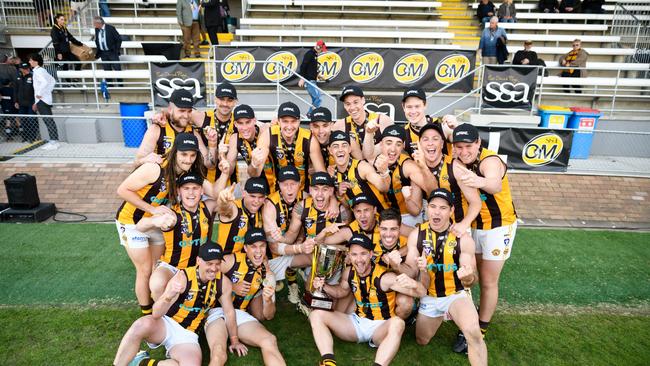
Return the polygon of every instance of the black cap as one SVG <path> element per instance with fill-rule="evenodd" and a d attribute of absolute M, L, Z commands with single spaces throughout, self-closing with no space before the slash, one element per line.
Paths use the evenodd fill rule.
<path fill-rule="evenodd" d="M 321 185 L 325 185 L 333 187 L 335 186 L 333 178 L 327 173 L 325 172 L 316 172 L 311 175 L 311 179 L 310 184 L 312 186 Z"/>
<path fill-rule="evenodd" d="M 264 231 L 260 228 L 251 228 L 246 232 L 244 240 L 244 244 L 247 245 L 253 244 L 257 242 L 262 241 L 267 242 L 266 236 Z"/>
<path fill-rule="evenodd" d="M 393 124 L 385 128 L 383 132 L 382 133 L 382 139 L 386 138 L 387 137 L 393 137 L 401 139 L 403 141 L 405 141 L 406 137 L 406 133 L 403 127 L 402 126 Z"/>
<path fill-rule="evenodd" d="M 312 111 L 310 118 L 310 122 L 332 122 L 332 116 L 330 111 L 326 108 L 322 107 L 318 107 Z"/>
<path fill-rule="evenodd" d="M 449 203 L 450 207 L 453 206 L 453 199 L 452 194 L 449 190 L 442 188 L 438 188 L 431 192 L 429 196 L 427 201 L 430 202 L 432 199 L 437 198 L 441 198 L 445 200 Z"/>
<path fill-rule="evenodd" d="M 202 185 L 204 180 L 203 176 L 196 172 L 190 171 L 180 176 L 177 180 L 177 184 L 179 187 L 185 184 L 191 183 L 195 183 L 199 185 Z"/>
<path fill-rule="evenodd" d="M 227 82 L 224 82 L 217 86 L 216 92 L 215 93 L 216 97 L 231 97 L 229 98 L 237 99 L 237 92 L 235 86 Z"/>
<path fill-rule="evenodd" d="M 348 143 L 350 143 L 350 137 L 349 133 L 342 131 L 337 131 L 339 130 L 335 131 L 331 131 L 329 141 L 330 144 L 336 141 L 344 141 Z"/>
<path fill-rule="evenodd" d="M 418 136 L 421 138 L 425 131 L 431 129 L 432 129 L 438 132 L 443 139 L 445 137 L 444 132 L 440 123 L 427 123 L 422 127 L 418 133 Z"/>
<path fill-rule="evenodd" d="M 177 151 L 199 151 L 199 143 L 197 137 L 192 133 L 179 133 L 176 137 L 175 142 L 174 142 L 177 147 Z"/>
<path fill-rule="evenodd" d="M 426 103 L 426 93 L 420 88 L 409 88 L 404 91 L 402 101 L 403 102 L 409 97 L 416 97 L 422 100 Z"/>
<path fill-rule="evenodd" d="M 362 194 L 355 196 L 352 200 L 352 207 L 362 203 L 366 203 L 372 205 L 374 205 L 373 204 L 369 198 L 369 197 L 363 194 Z"/>
<path fill-rule="evenodd" d="M 281 168 L 278 173 L 278 181 L 281 182 L 288 180 L 293 180 L 299 182 L 300 182 L 300 177 L 298 169 L 294 166 L 292 165 L 288 165 L 288 166 Z"/>
<path fill-rule="evenodd" d="M 254 177 L 248 179 L 245 184 L 245 188 L 244 188 L 247 193 L 255 193 L 268 194 L 268 187 L 265 178 L 259 177 Z"/>
<path fill-rule="evenodd" d="M 241 105 L 236 106 L 233 112 L 234 119 L 236 120 L 240 118 L 248 118 L 250 119 L 255 118 L 255 114 L 253 109 L 249 105 L 243 104 L 239 104 Z"/>
<path fill-rule="evenodd" d="M 365 235 L 364 234 L 354 233 L 348 243 L 348 246 L 351 247 L 352 245 L 356 245 L 360 246 L 365 249 L 371 251 L 373 251 L 374 247 L 372 240 Z"/>
<path fill-rule="evenodd" d="M 277 117 L 279 118 L 283 117 L 288 116 L 296 118 L 300 118 L 300 111 L 297 105 L 291 102 L 285 102 L 280 105 L 278 109 L 278 113 Z"/>
<path fill-rule="evenodd" d="M 26 69 L 25 68 L 29 69 L 30 67 L 29 63 L 21 63 L 19 67 L 22 69 Z"/>
<path fill-rule="evenodd" d="M 352 95 L 363 97 L 364 97 L 364 94 L 361 88 L 357 86 L 348 86 L 344 87 L 339 98 L 340 101 L 344 101 L 345 97 Z"/>
<path fill-rule="evenodd" d="M 204 244 L 200 246 L 198 256 L 205 261 L 217 260 L 223 260 L 223 252 L 221 247 L 216 243 L 211 240 L 207 240 Z"/>
<path fill-rule="evenodd" d="M 479 139 L 479 135 L 478 131 L 476 127 L 472 125 L 467 123 L 463 123 L 455 128 L 453 132 L 453 142 L 465 142 L 470 143 L 475 142 Z"/>
<path fill-rule="evenodd" d="M 192 93 L 190 91 L 183 89 L 175 89 L 171 95 L 169 102 L 174 104 L 177 108 L 194 108 L 194 101 Z"/>

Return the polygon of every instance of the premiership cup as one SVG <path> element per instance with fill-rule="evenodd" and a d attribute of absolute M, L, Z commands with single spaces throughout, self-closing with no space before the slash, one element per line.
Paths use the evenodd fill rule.
<path fill-rule="evenodd" d="M 315 277 L 323 277 L 326 283 L 340 273 L 343 269 L 346 251 L 338 247 L 330 245 L 318 245 L 315 249 L 313 254 L 310 278 L 304 296 L 307 306 L 315 309 L 332 310 L 333 304 L 333 300 L 319 288 L 314 288 L 313 281 Z"/>

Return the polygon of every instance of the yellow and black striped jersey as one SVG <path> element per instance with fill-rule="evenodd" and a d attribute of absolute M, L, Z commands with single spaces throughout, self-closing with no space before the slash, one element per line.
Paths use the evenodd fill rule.
<path fill-rule="evenodd" d="M 300 176 L 301 190 L 307 191 L 308 184 L 306 180 L 307 173 L 309 169 L 310 160 L 309 160 L 311 137 L 311 131 L 304 128 L 299 128 L 293 144 L 287 144 L 282 137 L 279 125 L 274 125 L 270 127 L 270 135 L 269 154 L 273 171 L 276 172 L 282 168 L 293 164 L 297 169 Z M 270 193 L 280 190 L 274 175 L 270 176 L 265 165 L 265 174 L 268 181 L 271 177 L 273 182 L 269 181 Z"/>
<path fill-rule="evenodd" d="M 166 154 L 172 148 L 177 134 L 182 133 L 192 133 L 192 126 L 188 125 L 183 130 L 179 132 L 174 129 L 171 125 L 171 123 L 167 123 L 164 127 L 161 127 L 160 133 L 158 138 L 154 152 L 157 154 L 162 155 Z"/>
<path fill-rule="evenodd" d="M 254 214 L 249 212 L 245 207 L 241 198 L 233 201 L 237 208 L 236 216 L 230 222 L 219 221 L 217 227 L 217 243 L 223 247 L 224 254 L 238 253 L 242 251 L 244 243 L 244 238 L 249 227 L 263 228 L 261 211 Z"/>
<path fill-rule="evenodd" d="M 438 186 L 448 190 L 452 193 L 454 210 L 452 217 L 452 222 L 459 222 L 463 220 L 468 209 L 469 205 L 467 200 L 459 186 L 458 181 L 454 173 L 453 164 L 453 160 L 450 156 L 444 156 L 439 167 L 439 174 L 434 173 L 438 181 Z"/>
<path fill-rule="evenodd" d="M 255 268 L 252 262 L 247 257 L 245 253 L 235 253 L 234 256 L 235 260 L 233 266 L 224 274 L 231 280 L 234 285 L 241 281 L 245 281 L 250 283 L 250 288 L 248 292 L 245 296 L 239 296 L 233 292 L 233 305 L 235 309 L 246 310 L 250 302 L 258 293 L 262 288 L 263 281 L 266 276 L 266 269 L 263 263 L 259 268 Z"/>
<path fill-rule="evenodd" d="M 173 303 L 167 312 L 166 315 L 174 320 L 187 330 L 194 332 L 201 326 L 205 319 L 208 311 L 212 308 L 218 306 L 218 300 L 222 293 L 222 274 L 218 271 L 214 280 L 203 283 L 198 279 L 198 268 L 194 266 L 183 269 L 187 278 L 187 283 L 185 291 L 181 293 L 175 303 Z"/>
<path fill-rule="evenodd" d="M 378 119 L 379 114 L 374 112 L 366 112 L 366 118 L 362 125 L 358 125 L 353 121 L 351 116 L 346 117 L 344 125 L 345 127 L 345 131 L 349 134 L 352 139 L 356 140 L 359 145 L 363 147 L 363 141 L 365 137 L 365 128 L 369 120 Z M 380 137 L 378 133 L 374 135 L 375 140 L 375 144 L 379 143 Z"/>
<path fill-rule="evenodd" d="M 336 222 L 340 222 L 339 218 L 331 219 L 325 218 L 325 211 L 321 211 L 316 208 L 312 197 L 310 196 L 303 201 L 303 211 L 301 216 L 301 220 L 304 230 L 305 238 L 313 238 L 325 228 Z"/>
<path fill-rule="evenodd" d="M 391 179 L 391 185 L 389 190 L 386 195 L 392 207 L 398 209 L 401 214 L 407 214 L 408 211 L 402 189 L 405 186 L 411 186 L 411 180 L 405 176 L 403 169 L 404 162 L 411 158 L 406 154 L 402 153 L 395 164 L 389 168 Z"/>
<path fill-rule="evenodd" d="M 202 245 L 211 237 L 212 223 L 212 215 L 206 206 L 204 202 L 200 202 L 199 206 L 196 212 L 188 212 L 179 203 L 172 208 L 176 215 L 176 224 L 170 231 L 163 231 L 163 235 L 165 240 L 165 251 L 160 259 L 165 262 L 177 268 L 182 269 L 196 265 L 196 257 L 198 256 L 199 248 Z"/>
<path fill-rule="evenodd" d="M 162 165 L 160 171 L 158 178 L 152 183 L 148 184 L 137 191 L 136 194 L 144 201 L 155 207 L 166 205 L 168 202 L 168 191 L 164 176 L 164 168 Z M 116 218 L 117 221 L 123 224 L 136 224 L 144 217 L 149 217 L 153 215 L 140 209 L 134 205 L 126 201 L 124 201 L 117 211 Z"/>
<path fill-rule="evenodd" d="M 369 275 L 365 277 L 360 277 L 353 267 L 350 267 L 348 282 L 354 296 L 356 305 L 355 313 L 360 317 L 375 320 L 386 320 L 395 315 L 395 299 L 396 295 L 394 291 L 383 291 L 380 286 L 381 277 L 388 271 L 385 267 L 372 263 Z"/>
<path fill-rule="evenodd" d="M 353 198 L 358 195 L 363 194 L 367 196 L 372 203 L 377 209 L 379 211 L 391 207 L 386 194 L 383 193 L 370 182 L 360 177 L 358 167 L 360 163 L 360 160 L 350 158 L 346 172 L 339 172 L 337 169 L 335 178 L 337 183 L 348 182 L 352 185 L 345 194 L 345 198 L 351 207 Z"/>
<path fill-rule="evenodd" d="M 477 229 L 486 230 L 513 224 L 516 220 L 516 213 L 511 194 L 507 173 L 503 175 L 501 183 L 502 187 L 500 192 L 493 195 L 481 189 L 479 191 L 482 202 L 481 211 L 473 223 L 473 227 Z M 478 162 L 467 168 L 474 172 L 479 176 L 484 177 L 480 171 L 480 165 L 486 158 L 499 159 L 501 163 L 505 165 L 495 152 L 487 149 L 482 148 L 480 152 Z"/>
<path fill-rule="evenodd" d="M 430 228 L 428 222 L 419 225 L 417 243 L 418 251 L 421 255 L 424 250 L 427 260 L 427 273 L 430 279 L 428 290 L 428 295 L 434 297 L 443 297 L 451 295 L 465 289 L 457 275 L 457 271 L 460 266 L 459 261 L 461 252 L 460 239 L 450 232 L 437 233 Z"/>

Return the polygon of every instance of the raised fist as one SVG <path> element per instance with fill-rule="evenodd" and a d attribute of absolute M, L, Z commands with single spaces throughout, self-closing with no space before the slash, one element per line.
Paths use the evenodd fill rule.
<path fill-rule="evenodd" d="M 252 152 L 251 160 L 251 164 L 252 166 L 257 168 L 262 166 L 265 162 L 267 157 L 265 154 L 263 149 L 259 147 L 256 147 Z"/>
<path fill-rule="evenodd" d="M 388 169 L 388 164 L 389 164 L 387 156 L 383 154 L 379 154 L 375 160 L 375 168 L 377 172 L 381 174 L 382 173 L 386 172 Z"/>

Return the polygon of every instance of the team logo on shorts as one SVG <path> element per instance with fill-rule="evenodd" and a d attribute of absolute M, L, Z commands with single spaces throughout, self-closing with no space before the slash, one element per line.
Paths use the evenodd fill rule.
<path fill-rule="evenodd" d="M 250 77 L 255 69 L 255 58 L 251 53 L 244 51 L 235 51 L 225 57 L 220 69 L 221 73 L 226 80 L 233 82 L 242 81 Z"/>
<path fill-rule="evenodd" d="M 509 252 L 509 248 L 505 248 L 503 252 L 504 255 L 507 255 Z"/>
<path fill-rule="evenodd" d="M 281 82 L 292 76 L 297 69 L 297 58 L 293 53 L 286 51 L 280 51 L 271 55 L 266 59 L 266 63 L 264 65 L 263 74 L 266 79 L 272 82 L 276 81 Z"/>
<path fill-rule="evenodd" d="M 499 256 L 501 252 L 500 251 L 499 249 L 495 249 L 490 253 L 494 256 Z"/>

